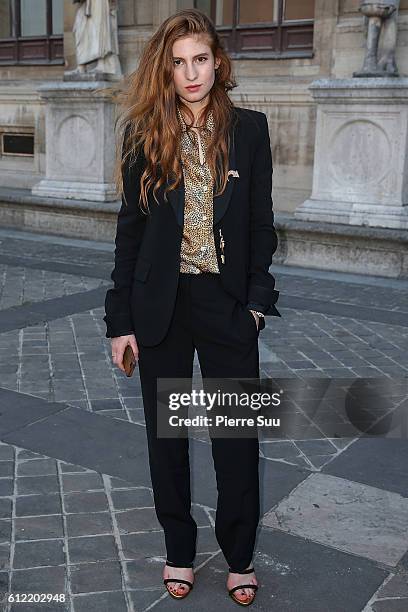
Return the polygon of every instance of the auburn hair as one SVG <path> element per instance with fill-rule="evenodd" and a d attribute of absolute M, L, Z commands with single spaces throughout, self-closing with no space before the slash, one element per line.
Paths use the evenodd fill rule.
<path fill-rule="evenodd" d="M 140 177 L 140 188 L 139 205 L 145 212 L 149 210 L 148 201 L 148 190 L 153 187 L 153 196 L 157 203 L 156 191 L 167 182 L 163 197 L 167 200 L 167 192 L 177 188 L 182 179 L 182 166 L 179 152 L 181 129 L 177 115 L 177 103 L 192 125 L 194 120 L 193 112 L 177 97 L 173 79 L 174 64 L 172 50 L 175 40 L 189 36 L 199 36 L 208 44 L 215 58 L 221 61 L 215 73 L 215 80 L 209 96 L 209 104 L 200 112 L 199 125 L 206 121 L 208 114 L 211 110 L 216 128 L 209 139 L 206 157 L 214 182 L 215 196 L 225 191 L 228 177 L 229 128 L 236 118 L 233 104 L 227 92 L 237 86 L 232 74 L 232 63 L 224 48 L 212 21 L 201 11 L 194 9 L 183 9 L 166 19 L 144 46 L 137 69 L 126 77 L 117 91 L 116 99 L 122 110 L 116 121 L 116 129 L 119 134 L 114 174 L 114 180 L 119 198 L 124 193 L 123 176 L 125 165 L 134 163 L 141 151 L 146 161 L 144 170 Z"/>

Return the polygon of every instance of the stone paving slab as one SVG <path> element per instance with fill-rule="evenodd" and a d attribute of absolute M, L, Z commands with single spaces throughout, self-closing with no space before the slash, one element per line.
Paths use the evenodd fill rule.
<path fill-rule="evenodd" d="M 408 599 L 386 599 L 384 600 L 378 600 L 373 604 L 372 609 L 375 612 L 406 612 L 408 605 Z"/>
<path fill-rule="evenodd" d="M 287 297 L 283 295 L 279 302 L 281 307 L 286 307 L 312 311 L 316 313 L 323 313 L 327 315 L 337 315 L 341 307 L 342 316 L 375 322 L 392 324 L 407 327 L 408 323 L 406 315 L 406 311 L 393 311 L 386 308 L 376 308 L 371 305 L 368 307 L 356 304 L 350 304 L 350 302 L 330 302 L 328 303 L 326 299 L 322 300 L 315 298 L 299 297 L 292 295 Z"/>
<path fill-rule="evenodd" d="M 67 293 L 93 288 L 102 282 L 98 279 L 106 278 L 110 265 L 107 261 L 88 265 L 84 262 L 49 259 L 45 260 L 37 254 L 30 256 L 4 254 L 0 248 L 0 270 L 3 265 L 3 281 L 6 288 L 10 285 L 12 293 L 17 299 L 19 295 L 17 291 L 19 287 L 24 288 L 24 294 L 31 290 L 30 299 L 41 299 L 49 296 L 50 292 L 58 291 L 61 286 L 61 280 L 64 281 L 63 290 Z M 2 308 L 13 304 L 1 303 Z M 43 292 L 42 298 L 38 295 Z"/>
<path fill-rule="evenodd" d="M 323 468 L 322 472 L 376 487 L 388 491 L 397 493 L 408 499 L 408 444 L 407 440 L 381 438 L 377 439 L 361 438 L 354 443 L 347 454 L 337 457 L 328 465 Z"/>
<path fill-rule="evenodd" d="M 263 517 L 263 524 L 292 534 L 301 535 L 314 541 L 390 566 L 396 566 L 408 548 L 408 500 L 395 493 L 321 473 L 314 473 L 306 479 L 272 510 Z"/>
<path fill-rule="evenodd" d="M 55 319 L 61 318 L 71 314 L 89 310 L 99 305 L 106 294 L 107 284 L 102 283 L 101 285 L 94 289 L 84 292 L 67 295 L 63 297 L 39 301 L 28 302 L 20 306 L 13 306 L 3 311 L 0 320 L 0 333 Z"/>
<path fill-rule="evenodd" d="M 68 263 L 50 261 L 46 264 L 42 259 L 5 255 L 0 251 L 0 309 L 3 310 L 28 303 L 57 298 L 75 293 L 85 292 L 106 284 L 105 278 L 106 272 L 104 268 L 92 266 L 87 269 L 81 265 L 75 265 Z"/>
<path fill-rule="evenodd" d="M 379 596 L 382 598 L 388 598 L 399 597 L 407 599 L 408 604 L 408 585 L 407 576 L 404 574 L 400 574 L 398 575 L 391 575 L 390 579 L 383 585 L 380 591 Z"/>
<path fill-rule="evenodd" d="M 0 408 L 1 412 L 0 425 L 0 436 L 2 438 L 12 431 L 18 429 L 43 418 L 59 412 L 65 408 L 61 404 L 55 403 L 47 402 L 35 396 L 22 394 L 0 387 Z M 0 452 L 4 452 L 6 448 Z"/>
<path fill-rule="evenodd" d="M 112 419 L 97 413 L 93 413 L 69 406 L 62 410 L 62 405 L 58 404 L 60 409 L 56 414 L 52 412 L 40 419 L 31 417 L 31 422 L 20 428 L 13 427 L 13 431 L 2 435 L 2 441 L 72 463 L 76 463 L 103 473 L 108 473 L 131 481 L 137 471 L 139 479 L 144 474 L 137 470 L 137 466 L 142 464 L 147 465 L 147 449 L 145 443 L 145 432 L 141 427 L 116 419 Z M 49 403 L 43 401 L 45 411 Z M 107 444 L 109 444 L 109 453 L 105 453 Z M 22 395 L 16 393 L 17 398 Z M 37 405 L 41 400 L 37 398 Z M 149 482 L 146 477 L 145 483 Z"/>
<path fill-rule="evenodd" d="M 400 612 L 408 609 L 408 572 L 401 572 L 403 573 L 395 574 L 391 573 L 384 581 L 364 608 L 363 612 Z"/>

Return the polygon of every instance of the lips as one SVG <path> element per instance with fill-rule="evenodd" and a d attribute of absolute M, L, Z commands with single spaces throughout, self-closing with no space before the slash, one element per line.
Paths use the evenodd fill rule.
<path fill-rule="evenodd" d="M 198 90 L 201 86 L 202 85 L 197 85 L 193 86 L 189 86 L 185 88 L 190 91 L 194 91 Z"/>

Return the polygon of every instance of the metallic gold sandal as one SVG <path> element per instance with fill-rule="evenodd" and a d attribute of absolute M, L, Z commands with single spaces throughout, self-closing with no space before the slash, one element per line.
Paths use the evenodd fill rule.
<path fill-rule="evenodd" d="M 163 580 L 163 581 L 166 586 L 166 589 L 171 596 L 176 599 L 182 599 L 186 597 L 190 593 L 193 588 L 193 583 L 187 580 L 179 578 L 167 578 Z M 174 582 L 183 584 L 188 585 L 189 589 L 186 593 L 179 595 L 170 590 L 166 585 L 170 582 Z M 179 566 L 170 562 L 166 561 L 166 565 L 169 567 L 181 567 L 185 568 L 190 566 Z"/>
<path fill-rule="evenodd" d="M 254 584 L 241 584 L 234 587 L 228 591 L 229 594 L 233 600 L 235 602 L 240 605 L 245 606 L 252 604 L 255 599 L 256 591 L 258 589 L 258 585 Z M 244 601 L 239 600 L 234 594 L 236 590 L 248 588 L 255 590 L 253 595 L 250 600 Z M 229 567 L 229 573 L 245 574 L 249 574 L 254 572 L 254 568 L 252 567 L 246 570 L 238 572 Z"/>

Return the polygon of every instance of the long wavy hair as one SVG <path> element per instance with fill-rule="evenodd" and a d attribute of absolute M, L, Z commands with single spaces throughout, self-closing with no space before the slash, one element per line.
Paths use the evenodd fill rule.
<path fill-rule="evenodd" d="M 145 45 L 137 69 L 125 78 L 116 98 L 122 109 L 116 122 L 116 129 L 119 134 L 114 175 L 118 198 L 124 193 L 123 182 L 123 172 L 125 165 L 134 163 L 139 154 L 143 152 L 146 163 L 140 178 L 140 188 L 139 205 L 145 212 L 149 210 L 148 191 L 152 186 L 154 199 L 158 202 L 156 195 L 158 189 L 167 182 L 163 197 L 167 200 L 167 192 L 177 188 L 182 179 L 182 166 L 179 152 L 181 129 L 177 115 L 177 103 L 192 126 L 194 119 L 193 114 L 176 94 L 173 78 L 174 65 L 172 51 L 174 41 L 184 37 L 198 35 L 209 45 L 215 58 L 219 58 L 221 62 L 215 73 L 215 81 L 209 95 L 209 103 L 201 112 L 198 121 L 201 125 L 207 118 L 208 112 L 212 111 L 216 128 L 209 139 L 206 158 L 214 181 L 215 196 L 221 194 L 226 188 L 228 176 L 229 129 L 235 118 L 234 106 L 227 93 L 237 85 L 232 75 L 232 63 L 224 48 L 212 21 L 202 11 L 186 8 L 167 18 Z"/>

